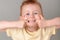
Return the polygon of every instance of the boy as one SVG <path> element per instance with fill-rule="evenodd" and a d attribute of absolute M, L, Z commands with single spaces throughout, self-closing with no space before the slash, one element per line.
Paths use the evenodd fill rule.
<path fill-rule="evenodd" d="M 20 16 L 20 20 L 18 21 L 7 22 L 5 21 L 2 22 L 1 20 L 0 24 L 0 28 L 1 30 L 5 29 L 5 31 L 6 31 L 8 36 L 11 37 L 12 37 L 13 40 L 50 40 L 50 36 L 53 34 L 54 35 L 55 34 L 55 30 L 56 28 L 60 28 L 60 18 L 55 18 L 51 20 L 45 20 L 42 12 L 41 4 L 39 3 L 35 0 L 27 0 L 23 2 L 21 6 L 20 12 L 21 12 Z"/>

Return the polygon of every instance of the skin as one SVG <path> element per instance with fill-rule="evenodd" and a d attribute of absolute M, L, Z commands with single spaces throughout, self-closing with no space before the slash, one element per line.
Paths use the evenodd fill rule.
<path fill-rule="evenodd" d="M 56 26 L 56 28 L 60 28 L 60 17 L 55 18 L 51 20 L 45 20 L 43 16 L 42 15 L 42 11 L 39 5 L 35 4 L 27 4 L 29 5 L 24 5 L 22 8 L 22 16 L 25 21 L 25 22 L 27 26 L 26 25 L 26 30 L 27 30 L 31 32 L 38 30 L 39 28 L 43 28 L 49 26 L 49 27 L 52 26 Z"/>
<path fill-rule="evenodd" d="M 40 7 L 38 7 L 40 6 L 36 4 L 32 5 L 34 4 L 30 4 L 28 5 L 24 5 L 22 8 L 22 17 L 24 17 L 24 19 L 27 25 L 26 29 L 27 27 L 27 31 L 28 30 L 32 32 L 37 30 L 39 26 L 38 25 L 39 20 L 43 20 L 45 18 L 42 16 L 42 12 Z"/>
<path fill-rule="evenodd" d="M 22 8 L 22 16 L 20 16 L 18 21 L 0 21 L 0 31 L 3 31 L 1 30 L 5 31 L 5 29 L 9 28 L 27 28 L 25 29 L 31 32 L 37 31 L 39 28 L 43 28 L 53 26 L 53 25 L 56 26 L 57 29 L 60 28 L 60 17 L 57 17 L 53 19 L 49 20 L 45 20 L 43 16 L 42 17 L 42 12 L 40 6 L 36 4 L 27 4 L 29 5 L 24 5 Z M 25 27 L 25 26 L 26 26 L 27 27 Z"/>

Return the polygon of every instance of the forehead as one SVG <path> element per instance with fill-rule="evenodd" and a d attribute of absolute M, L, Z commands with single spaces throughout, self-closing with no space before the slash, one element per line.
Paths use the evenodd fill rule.
<path fill-rule="evenodd" d="M 22 11 L 40 11 L 41 9 L 39 5 L 35 4 L 26 4 L 28 5 L 24 5 L 22 8 Z"/>

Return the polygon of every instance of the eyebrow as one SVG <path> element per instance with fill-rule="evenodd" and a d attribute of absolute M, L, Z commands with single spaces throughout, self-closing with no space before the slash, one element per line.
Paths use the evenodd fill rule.
<path fill-rule="evenodd" d="M 42 11 L 34 10 L 35 11 L 41 12 Z"/>
<path fill-rule="evenodd" d="M 39 10 L 35 10 L 32 12 L 36 11 L 37 12 L 42 12 Z M 28 9 L 26 12 L 25 10 L 25 13 L 29 13 Z"/>

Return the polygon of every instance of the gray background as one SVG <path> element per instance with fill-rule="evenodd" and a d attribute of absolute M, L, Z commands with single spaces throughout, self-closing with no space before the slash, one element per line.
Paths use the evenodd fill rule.
<path fill-rule="evenodd" d="M 20 6 L 23 0 L 0 0 L 0 20 L 8 20 L 6 21 L 10 20 L 8 21 L 14 20 L 18 20 L 20 13 Z M 55 17 L 60 17 L 60 0 L 38 0 L 41 2 L 43 10 L 44 15 L 46 19 L 51 19 Z M 6 33 L 4 32 L 0 32 L 0 40 L 13 40 L 11 38 L 7 37 Z M 60 40 L 60 34 L 59 36 L 60 30 L 58 29 L 56 33 L 56 35 L 51 37 L 51 40 Z"/>

